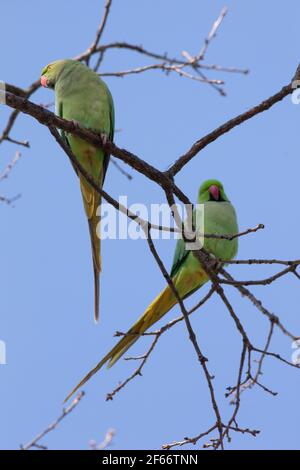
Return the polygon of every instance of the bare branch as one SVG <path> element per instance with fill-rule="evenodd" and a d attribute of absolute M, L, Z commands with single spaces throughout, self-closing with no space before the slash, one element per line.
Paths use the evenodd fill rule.
<path fill-rule="evenodd" d="M 109 429 L 108 429 L 104 438 L 103 441 L 98 444 L 95 440 L 90 441 L 90 448 L 93 450 L 104 450 L 108 448 L 111 444 L 116 433 L 115 429 L 111 428 Z"/>
<path fill-rule="evenodd" d="M 225 123 L 196 142 L 192 146 L 185 154 L 178 158 L 176 162 L 171 166 L 167 173 L 170 175 L 174 176 L 193 158 L 208 145 L 237 126 L 259 114 L 268 110 L 275 104 L 279 102 L 294 91 L 292 84 L 291 82 L 290 84 L 283 87 L 282 90 L 250 109 Z"/>
<path fill-rule="evenodd" d="M 111 158 L 110 160 L 115 167 L 120 171 L 120 173 L 124 175 L 128 180 L 132 180 L 132 175 L 125 171 L 120 165 L 114 158 Z"/>
<path fill-rule="evenodd" d="M 168 66 L 165 62 L 161 62 L 163 63 L 152 64 L 130 69 L 124 71 L 110 72 L 105 72 L 98 74 L 103 77 L 107 76 L 122 77 L 127 75 L 143 73 L 144 72 L 151 70 L 159 69 L 167 73 L 171 72 L 175 72 L 181 76 L 204 83 L 213 84 L 218 84 L 216 85 L 224 84 L 224 80 L 214 79 L 210 79 L 196 76 L 189 73 L 183 70 L 182 71 L 183 66 L 169 65 Z"/>
<path fill-rule="evenodd" d="M 87 51 L 82 54 L 78 56 L 78 60 L 85 60 L 88 66 L 91 57 L 96 50 L 106 25 L 107 20 L 112 2 L 112 0 L 106 0 L 104 9 L 104 13 L 97 31 L 96 36 L 93 42 L 87 50 Z"/>
<path fill-rule="evenodd" d="M 77 407 L 84 395 L 84 391 L 81 391 L 72 402 L 71 405 L 66 408 L 63 409 L 61 415 L 51 424 L 31 441 L 27 444 L 21 447 L 22 450 L 28 450 L 34 447 L 42 448 L 43 449 L 47 449 L 47 447 L 45 446 L 41 446 L 39 442 L 42 439 L 49 433 L 55 429 L 56 429 L 59 424 L 63 420 Z"/>
<path fill-rule="evenodd" d="M 13 168 L 21 157 L 21 153 L 18 151 L 17 150 L 14 157 L 11 161 L 0 175 L 0 182 L 4 180 L 5 179 L 7 179 Z"/>
<path fill-rule="evenodd" d="M 245 281 L 233 280 L 233 281 L 225 279 L 220 279 L 219 282 L 223 284 L 227 284 L 236 286 L 241 285 L 245 286 L 256 285 L 268 285 L 272 283 L 278 279 L 284 276 L 289 273 L 294 272 L 296 266 L 292 265 L 271 276 L 264 279 L 258 280 L 243 280 Z"/>
<path fill-rule="evenodd" d="M 242 285 L 235 285 L 233 282 L 232 286 L 239 290 L 242 295 L 243 296 L 249 299 L 256 308 L 280 329 L 282 333 L 289 337 L 290 339 L 295 340 L 300 337 L 294 335 L 286 329 L 279 319 L 279 317 L 273 314 L 267 309 L 263 305 L 261 301 L 251 292 L 247 288 Z M 227 280 L 234 281 L 233 277 L 221 267 L 219 271 Z"/>
<path fill-rule="evenodd" d="M 225 7 L 223 7 L 218 17 L 214 22 L 210 31 L 204 42 L 204 44 L 199 53 L 197 56 L 199 60 L 203 60 L 204 58 L 209 45 L 216 35 L 219 28 L 227 13 L 228 13 L 228 9 L 225 5 Z"/>

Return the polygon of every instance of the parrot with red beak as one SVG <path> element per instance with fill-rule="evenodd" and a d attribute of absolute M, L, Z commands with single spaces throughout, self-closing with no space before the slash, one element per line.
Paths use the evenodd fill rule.
<path fill-rule="evenodd" d="M 233 235 L 238 233 L 238 227 L 236 213 L 224 190 L 222 183 L 217 180 L 207 180 L 200 187 L 197 201 L 198 205 L 194 211 L 193 217 L 196 228 L 201 234 L 205 234 L 226 235 Z M 157 296 L 138 320 L 112 349 L 81 381 L 67 397 L 65 402 L 107 362 L 110 368 L 138 339 L 144 333 L 167 313 L 173 307 L 178 303 L 171 286 L 168 286 Z M 171 278 L 176 289 L 183 300 L 201 287 L 210 279 L 200 263 L 182 237 L 177 243 L 172 267 L 170 273 Z M 215 258 L 224 262 L 231 260 L 236 256 L 238 248 L 238 241 L 237 237 L 231 240 L 222 238 L 204 238 L 203 248 Z M 204 213 L 204 218 L 196 216 L 197 209 Z"/>
<path fill-rule="evenodd" d="M 93 130 L 112 141 L 114 136 L 114 106 L 111 94 L 107 86 L 98 75 L 84 64 L 75 60 L 58 60 L 46 66 L 42 71 L 40 82 L 42 86 L 54 89 L 56 114 L 65 119 L 74 121 L 83 127 Z M 99 221 L 101 197 L 93 187 L 75 169 L 80 181 L 80 186 L 85 210 L 88 221 L 92 250 L 94 278 L 94 318 L 97 323 L 99 316 L 99 299 L 100 295 L 99 278 L 101 267 Z M 78 161 L 102 188 L 109 161 L 109 154 L 74 135 L 62 131 L 62 137 L 69 146 Z"/>

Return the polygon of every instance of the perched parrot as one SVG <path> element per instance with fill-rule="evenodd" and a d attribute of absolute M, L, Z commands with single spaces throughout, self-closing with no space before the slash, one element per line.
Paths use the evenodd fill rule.
<path fill-rule="evenodd" d="M 108 361 L 108 368 L 112 366 L 144 332 L 163 317 L 178 301 L 169 285 L 168 285 L 154 300 L 135 324 L 131 327 L 127 333 L 99 363 L 88 373 L 68 396 L 67 400 Z M 204 234 L 230 235 L 238 233 L 238 228 L 235 210 L 228 198 L 221 183 L 216 180 L 207 180 L 199 187 L 198 204 L 203 204 L 204 212 Z M 180 238 L 177 243 L 173 263 L 170 274 L 173 282 L 181 298 L 184 299 L 190 295 L 206 283 L 209 279 L 197 258 L 187 248 L 184 240 Z M 230 260 L 236 256 L 238 247 L 237 238 L 230 240 L 218 238 L 204 238 L 203 248 L 217 259 Z M 194 217 L 198 231 L 203 230 L 199 225 L 200 218 Z"/>
<path fill-rule="evenodd" d="M 61 117 L 78 123 L 83 127 L 93 130 L 106 136 L 112 141 L 114 134 L 114 106 L 111 94 L 107 86 L 96 73 L 80 62 L 73 60 L 58 60 L 48 65 L 42 70 L 41 79 L 41 86 L 55 89 L 55 103 L 56 113 Z M 100 220 L 97 210 L 101 202 L 101 197 L 90 184 L 75 170 L 80 180 L 80 186 L 85 210 L 88 220 L 92 249 L 94 277 L 94 318 L 97 323 L 99 316 L 99 277 L 101 269 L 100 238 L 95 231 Z M 62 136 L 68 144 L 78 161 L 102 188 L 109 161 L 109 154 L 74 135 L 62 132 Z"/>

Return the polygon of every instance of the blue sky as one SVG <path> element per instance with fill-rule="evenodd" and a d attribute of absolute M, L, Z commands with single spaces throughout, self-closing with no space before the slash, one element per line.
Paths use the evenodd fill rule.
<path fill-rule="evenodd" d="M 8 179 L 1 183 L 1 195 L 23 194 L 13 208 L 0 204 L 1 224 L 1 318 L 0 338 L 7 344 L 7 365 L 0 366 L 0 449 L 14 449 L 30 440 L 60 413 L 62 400 L 70 389 L 114 344 L 113 332 L 127 329 L 163 287 L 165 282 L 144 241 L 114 240 L 103 243 L 103 273 L 101 281 L 101 324 L 95 327 L 92 319 L 93 287 L 89 238 L 77 180 L 68 161 L 47 130 L 28 116 L 22 116 L 16 123 L 12 137 L 30 140 L 31 149 L 21 149 L 22 157 Z M 290 81 L 298 62 L 300 4 L 296 0 L 269 2 L 228 0 L 229 13 L 207 53 L 206 62 L 251 69 L 248 76 L 220 73 L 209 76 L 226 80 L 227 98 L 222 97 L 208 85 L 155 71 L 122 79 L 106 78 L 116 103 L 116 145 L 129 149 L 160 169 L 165 169 L 196 140 L 223 122 L 273 94 Z M 111 402 L 105 402 L 105 395 L 132 372 L 135 364 L 123 360 L 107 372 L 105 368 L 85 386 L 86 396 L 78 408 L 43 442 L 52 449 L 87 449 L 90 438 L 100 442 L 109 427 L 117 429 L 112 449 L 159 449 L 162 444 L 198 434 L 212 425 L 214 418 L 205 381 L 184 325 L 180 323 L 162 337 L 144 370 L 143 376 L 136 379 Z M 242 125 L 206 148 L 175 179 L 190 199 L 195 200 L 200 182 L 211 177 L 221 179 L 237 211 L 241 229 L 264 223 L 267 229 L 240 239 L 239 258 L 269 258 L 294 259 L 298 257 L 299 222 L 298 209 L 300 167 L 298 137 L 299 108 L 287 98 L 267 112 Z M 1 56 L 0 79 L 24 87 L 37 79 L 43 66 L 52 60 L 74 56 L 85 50 L 94 38 L 103 4 L 99 0 L 64 2 L 54 0 L 49 4 L 37 1 L 2 1 L 0 41 L 8 47 Z M 115 0 L 102 42 L 125 41 L 140 44 L 151 50 L 178 56 L 183 49 L 197 54 L 212 23 L 224 5 L 222 1 Z M 279 393 L 275 398 L 257 388 L 244 392 L 238 421 L 240 426 L 262 430 L 257 438 L 237 434 L 232 436 L 231 449 L 299 449 L 298 426 L 300 372 L 268 358 L 264 363 L 262 382 Z M 192 323 L 204 353 L 209 359 L 209 369 L 216 377 L 214 384 L 224 418 L 233 410 L 224 397 L 225 388 L 235 382 L 241 345 L 240 338 L 219 298 L 214 298 L 193 316 Z M 299 281 L 290 275 L 271 286 L 252 289 L 271 311 L 281 316 L 288 328 L 299 334 Z M 130 182 L 111 165 L 107 174 L 105 188 L 112 196 L 127 195 L 129 202 L 162 203 L 164 195 L 159 188 L 134 171 Z M 248 332 L 258 346 L 264 345 L 269 323 L 244 299 L 231 288 L 226 291 Z M 102 71 L 121 70 L 153 62 L 135 54 L 116 50 L 107 54 Z M 236 278 L 261 278 L 273 271 L 269 267 L 230 267 Z M 270 348 L 290 360 L 292 352 L 290 340 L 276 332 Z M 171 264 L 175 241 L 157 241 L 157 248 L 167 266 Z M 0 145 L 1 169 L 13 157 L 16 147 L 8 143 Z M 52 91 L 42 89 L 31 98 L 37 103 L 53 101 Z M 132 351 L 136 356 L 145 352 L 149 339 L 140 339 Z M 9 113 L 8 108 L 0 107 L 1 129 Z M 169 321 L 180 313 L 176 308 L 164 318 Z M 193 305 L 202 296 L 200 291 L 186 305 Z"/>

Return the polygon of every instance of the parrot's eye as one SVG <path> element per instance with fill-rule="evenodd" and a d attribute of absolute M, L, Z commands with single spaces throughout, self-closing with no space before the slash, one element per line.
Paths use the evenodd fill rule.
<path fill-rule="evenodd" d="M 52 67 L 53 66 L 49 65 L 45 67 L 42 71 L 41 75 L 43 75 L 47 74 L 47 71 L 48 73 L 51 69 Z"/>

